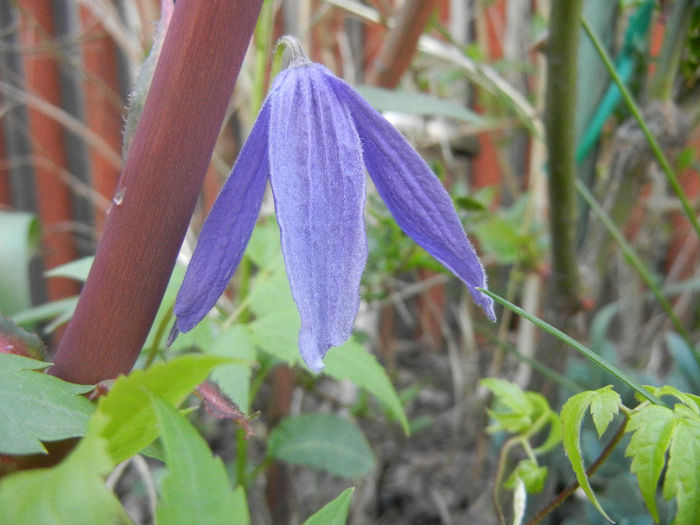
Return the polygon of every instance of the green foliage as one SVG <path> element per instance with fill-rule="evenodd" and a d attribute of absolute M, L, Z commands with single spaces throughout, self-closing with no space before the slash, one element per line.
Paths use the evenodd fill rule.
<path fill-rule="evenodd" d="M 104 478 L 112 470 L 114 463 L 107 449 L 108 445 L 107 441 L 98 435 L 94 434 L 87 438 L 83 439 L 74 451 L 60 464 L 54 468 L 26 471 L 9 475 L 0 481 L 0 506 L 3 523 L 15 524 L 70 525 L 90 525 L 102 523 L 125 524 L 132 523 L 116 498 L 105 486 Z"/>
<path fill-rule="evenodd" d="M 375 357 L 366 350 L 364 346 L 352 339 L 342 346 L 333 348 L 329 351 L 324 361 L 326 365 L 323 372 L 337 379 L 349 379 L 355 384 L 364 388 L 382 402 L 391 416 L 399 421 L 405 433 L 409 434 L 409 424 L 399 397 L 384 369 L 377 361 Z"/>
<path fill-rule="evenodd" d="M 666 500 L 676 499 L 677 513 L 674 521 L 676 525 L 694 525 L 700 523 L 700 515 L 696 512 L 700 505 L 700 397 L 683 393 L 672 387 L 664 386 L 654 390 L 654 394 L 660 396 L 673 396 L 680 400 L 672 409 L 650 405 L 643 403 L 632 412 L 627 430 L 634 433 L 625 454 L 632 458 L 631 470 L 636 476 L 645 502 L 654 520 L 659 521 L 655 498 L 658 483 L 665 464 L 666 468 L 662 493 Z"/>
<path fill-rule="evenodd" d="M 135 455 L 158 436 L 158 426 L 153 408 L 149 398 L 149 393 L 157 395 L 175 405 L 181 403 L 185 398 L 199 383 L 203 381 L 214 367 L 227 361 L 223 358 L 214 356 L 186 355 L 165 363 L 160 363 L 144 371 L 135 371 L 128 376 L 117 379 L 108 395 L 100 398 L 96 412 L 105 417 L 106 423 L 96 429 L 91 423 L 88 433 L 98 433 L 108 441 L 107 449 L 115 464 Z"/>
<path fill-rule="evenodd" d="M 156 510 L 156 516 L 159 523 L 171 525 L 208 524 L 236 524 L 247 525 L 250 521 L 247 505 L 242 487 L 238 488 L 235 492 L 231 490 L 224 466 L 220 459 L 212 457 L 211 452 L 203 439 L 186 419 L 169 403 L 157 396 L 151 395 L 151 403 L 157 417 L 161 438 L 165 452 L 168 472 L 162 481 L 160 502 Z"/>
<path fill-rule="evenodd" d="M 71 384 L 49 375 L 42 373 L 41 369 L 48 367 L 51 363 L 46 363 L 13 354 L 0 354 L 0 437 L 0 453 L 9 454 L 30 454 L 47 452 L 40 441 L 54 441 L 83 435 L 87 427 L 87 423 L 94 409 L 93 404 L 79 395 L 91 390 L 92 386 Z"/>
<path fill-rule="evenodd" d="M 306 520 L 303 525 L 345 525 L 350 503 L 355 489 L 352 487 L 345 490 L 338 496 Z"/>
<path fill-rule="evenodd" d="M 507 480 L 504 482 L 503 487 L 514 491 L 518 479 L 522 480 L 528 493 L 539 493 L 542 489 L 548 473 L 548 468 L 545 466 L 540 466 L 537 462 L 530 459 L 524 459 L 519 462 Z"/>
<path fill-rule="evenodd" d="M 619 410 L 620 404 L 618 395 L 616 403 L 610 385 L 595 391 L 588 391 L 577 394 L 568 399 L 561 410 L 562 442 L 570 461 L 578 482 L 590 500 L 599 512 L 609 521 L 613 521 L 605 512 L 596 497 L 591 487 L 586 474 L 580 444 L 581 426 L 585 415 L 589 409 L 594 418 L 595 423 L 599 436 L 605 431 L 612 418 Z"/>
<path fill-rule="evenodd" d="M 398 90 L 390 90 L 374 86 L 364 85 L 357 88 L 360 93 L 379 111 L 391 111 L 414 115 L 449 118 L 473 124 L 486 125 L 486 119 L 480 115 L 460 105 L 422 93 L 415 93 Z"/>
<path fill-rule="evenodd" d="M 334 414 L 303 414 L 286 418 L 270 432 L 267 456 L 280 460 L 324 470 L 339 476 L 351 478 L 366 475 L 374 466 L 374 456 L 363 434 L 355 424 Z"/>
<path fill-rule="evenodd" d="M 6 315 L 12 315 L 31 306 L 31 296 L 29 272 L 29 263 L 38 252 L 41 239 L 39 223 L 33 214 L 25 213 L 0 211 L 0 244 L 2 248 L 0 252 L 0 312 Z"/>

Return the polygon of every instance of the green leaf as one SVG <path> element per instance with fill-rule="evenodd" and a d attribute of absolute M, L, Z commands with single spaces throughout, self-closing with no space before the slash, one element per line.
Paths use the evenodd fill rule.
<path fill-rule="evenodd" d="M 562 408 L 561 415 L 562 432 L 563 438 L 562 442 L 580 486 L 584 491 L 593 505 L 608 521 L 613 522 L 613 520 L 607 515 L 598 501 L 589 483 L 585 470 L 580 444 L 581 427 L 584 416 L 592 401 L 597 395 L 597 391 L 586 391 L 575 395 L 568 399 Z"/>
<path fill-rule="evenodd" d="M 208 354 L 223 356 L 230 359 L 232 363 L 219 366 L 212 372 L 211 379 L 220 387 L 221 391 L 231 399 L 244 413 L 248 414 L 250 402 L 249 397 L 251 369 L 252 364 L 256 357 L 256 353 L 250 338 L 249 331 L 242 325 L 236 324 L 221 333 L 206 350 Z"/>
<path fill-rule="evenodd" d="M 159 363 L 144 371 L 138 370 L 117 379 L 108 395 L 101 398 L 98 404 L 97 412 L 107 416 L 107 423 L 99 431 L 90 424 L 90 431 L 97 431 L 108 440 L 108 450 L 116 464 L 127 459 L 140 451 L 158 436 L 158 431 L 156 418 L 148 396 L 149 392 L 160 396 L 176 406 L 200 383 L 204 380 L 213 368 L 228 361 L 222 357 L 202 355 L 186 355 L 165 363 Z"/>
<path fill-rule="evenodd" d="M 280 245 L 280 234 L 278 224 L 274 217 L 268 217 L 263 221 L 259 222 L 256 226 L 247 247 L 245 255 L 250 258 L 253 263 L 263 270 L 275 270 L 283 266 L 283 262 Z"/>
<path fill-rule="evenodd" d="M 630 442 L 624 455 L 633 459 L 629 470 L 636 475 L 640 490 L 651 515 L 657 523 L 659 518 L 655 500 L 658 483 L 665 461 L 666 452 L 671 440 L 675 423 L 672 410 L 667 408 L 654 405 L 646 405 L 633 412 L 627 425 L 626 432 L 633 432 Z"/>
<path fill-rule="evenodd" d="M 414 115 L 429 116 L 440 116 L 473 124 L 485 124 L 485 119 L 479 115 L 461 106 L 449 101 L 440 99 L 427 94 L 410 92 L 398 90 L 392 90 L 365 85 L 355 87 L 369 103 L 379 111 L 391 111 Z"/>
<path fill-rule="evenodd" d="M 391 415 L 401 423 L 405 433 L 409 434 L 409 425 L 399 397 L 384 369 L 377 361 L 375 357 L 367 351 L 363 345 L 352 339 L 342 346 L 331 348 L 324 360 L 325 365 L 324 372 L 337 379 L 348 379 L 357 385 L 364 388 L 375 396 L 384 404 Z"/>
<path fill-rule="evenodd" d="M 106 441 L 94 434 L 90 439 L 83 439 L 72 453 L 61 463 L 53 468 L 32 470 L 12 474 L 0 480 L 0 506 L 3 523 L 15 524 L 68 525 L 90 525 L 103 523 L 118 524 L 127 524 L 132 523 L 116 498 L 105 486 L 104 479 L 114 466 L 109 454 L 106 450 Z"/>
<path fill-rule="evenodd" d="M 51 364 L 12 354 L 0 354 L 0 435 L 0 452 L 7 454 L 30 454 L 47 452 L 41 442 L 59 440 L 84 435 L 88 421 L 94 410 L 93 404 L 79 395 L 91 390 L 92 386 L 71 384 L 39 371 Z"/>
<path fill-rule="evenodd" d="M 324 470 L 336 475 L 350 478 L 362 476 L 368 473 L 374 466 L 374 457 L 364 436 L 355 424 L 348 420 L 331 414 L 305 414 L 286 418 L 271 432 L 268 442 L 268 455 L 276 459 Z"/>
<path fill-rule="evenodd" d="M 522 480 L 528 493 L 539 493 L 542 489 L 547 476 L 548 470 L 546 466 L 539 466 L 537 462 L 529 459 L 525 459 L 520 461 L 507 480 L 503 484 L 504 488 L 514 490 L 518 478 Z"/>
<path fill-rule="evenodd" d="M 301 362 L 297 340 L 300 327 L 300 321 L 298 311 L 294 308 L 273 312 L 257 319 L 248 325 L 252 341 L 261 349 L 279 359 L 291 365 Z"/>
<path fill-rule="evenodd" d="M 49 333 L 54 329 L 69 320 L 72 316 L 78 301 L 78 297 L 74 296 L 47 303 L 18 312 L 12 316 L 12 320 L 19 325 L 27 327 L 39 322 L 56 319 L 50 326 L 44 329 Z"/>
<path fill-rule="evenodd" d="M 39 223 L 34 215 L 29 213 L 0 211 L 0 276 L 0 312 L 6 315 L 12 315 L 31 306 L 31 296 L 29 270 L 29 263 L 38 252 L 41 240 Z"/>
<path fill-rule="evenodd" d="M 503 430 L 513 433 L 524 433 L 533 423 L 531 405 L 526 394 L 518 386 L 511 382 L 496 378 L 486 378 L 481 380 L 481 384 L 493 392 L 495 399 L 494 408 L 488 411 L 489 415 L 497 422 L 489 427 L 488 431 L 493 432 Z"/>
<path fill-rule="evenodd" d="M 612 390 L 611 384 L 596 391 L 597 395 L 592 398 L 590 408 L 593 421 L 600 438 L 603 435 L 615 415 L 619 413 L 619 408 L 621 404 L 621 400 L 619 394 Z"/>
<path fill-rule="evenodd" d="M 663 486 L 663 495 L 666 500 L 675 499 L 677 507 L 677 511 L 674 521 L 674 525 L 696 525 L 700 524 L 700 468 L 700 418 L 697 413 L 682 405 L 677 405 L 674 410 L 676 421 L 669 449 L 667 469 Z"/>
<path fill-rule="evenodd" d="M 86 280 L 94 259 L 94 256 L 88 256 L 59 266 L 45 272 L 43 273 L 47 277 L 63 277 L 83 282 Z"/>
<path fill-rule="evenodd" d="M 337 497 L 307 519 L 303 525 L 345 525 L 347 518 L 349 507 L 355 488 L 352 487 L 345 490 Z"/>
<path fill-rule="evenodd" d="M 171 525 L 209 524 L 210 525 L 248 524 L 250 520 L 247 506 L 240 507 L 235 504 L 241 502 L 235 498 L 221 458 L 213 457 L 208 445 L 187 420 L 175 408 L 158 396 L 153 395 L 150 400 L 157 417 L 166 456 L 167 473 L 162 481 L 160 502 L 156 510 L 156 516 L 159 523 Z"/>

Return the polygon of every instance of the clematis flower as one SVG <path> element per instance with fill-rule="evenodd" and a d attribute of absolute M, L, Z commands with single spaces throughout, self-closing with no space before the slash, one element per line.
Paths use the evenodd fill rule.
<path fill-rule="evenodd" d="M 175 304 L 176 325 L 174 333 L 189 331 L 210 311 L 226 287 L 242 257 L 258 216 L 268 178 L 271 184 L 280 231 L 283 256 L 293 297 L 302 320 L 298 341 L 301 357 L 313 372 L 323 369 L 322 360 L 329 348 L 344 343 L 350 335 L 360 302 L 359 287 L 368 252 L 363 218 L 366 171 L 401 229 L 465 283 L 473 298 L 491 320 L 495 319 L 492 300 L 476 288 L 486 288 L 485 273 L 462 227 L 449 196 L 439 180 L 398 131 L 364 100 L 355 90 L 322 65 L 309 62 L 296 38 L 284 37 L 289 66 L 277 75 L 251 132 L 202 229 Z"/>

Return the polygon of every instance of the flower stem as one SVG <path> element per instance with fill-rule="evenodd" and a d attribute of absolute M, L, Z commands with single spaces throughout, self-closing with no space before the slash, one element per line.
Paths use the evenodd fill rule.
<path fill-rule="evenodd" d="M 135 133 L 119 184 L 118 197 L 113 203 L 93 265 L 75 312 L 57 351 L 50 373 L 75 383 L 92 384 L 130 371 L 148 334 L 169 279 L 195 204 L 260 8 L 262 0 L 209 0 L 205 2 L 183 0 L 177 2 L 145 106 Z"/>
<path fill-rule="evenodd" d="M 552 251 L 553 290 L 558 311 L 573 312 L 579 309 L 579 277 L 576 244 L 577 198 L 574 184 L 576 175 L 575 151 L 576 147 L 575 125 L 577 101 L 576 93 L 578 60 L 579 29 L 583 0 L 572 0 L 567 2 L 553 2 L 550 17 L 550 33 L 548 46 L 547 81 L 545 112 L 546 143 L 548 147 L 550 227 Z"/>

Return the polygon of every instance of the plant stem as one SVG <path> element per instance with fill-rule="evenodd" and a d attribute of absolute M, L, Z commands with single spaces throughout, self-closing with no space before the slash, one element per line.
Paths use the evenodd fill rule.
<path fill-rule="evenodd" d="M 368 84 L 389 88 L 395 88 L 398 84 L 402 75 L 408 68 L 414 56 L 420 36 L 429 20 L 431 14 L 437 6 L 436 0 L 407 0 L 396 17 L 396 25 L 390 30 L 374 63 L 367 76 Z"/>
<path fill-rule="evenodd" d="M 50 373 L 76 383 L 91 384 L 130 372 L 147 336 L 168 282 L 194 207 L 260 8 L 262 0 L 179 0 L 176 4 L 147 100 L 132 142 L 119 185 L 93 265 L 75 312 L 56 354 Z"/>
<path fill-rule="evenodd" d="M 575 151 L 576 147 L 575 124 L 577 101 L 576 93 L 578 60 L 579 27 L 584 0 L 571 0 L 567 2 L 557 1 L 552 3 L 550 16 L 547 70 L 547 84 L 545 108 L 545 126 L 548 154 L 550 226 L 552 257 L 553 289 L 557 311 L 572 312 L 579 309 L 579 276 L 576 247 L 577 199 L 574 185 L 576 174 Z"/>
<path fill-rule="evenodd" d="M 628 108 L 638 123 L 655 157 L 665 174 L 670 185 L 678 197 L 680 201 L 685 214 L 693 227 L 699 238 L 700 236 L 700 224 L 690 203 L 685 195 L 682 187 L 674 171 L 662 150 L 658 142 L 652 134 L 646 124 L 639 108 L 628 89 L 621 80 L 601 42 L 586 21 L 582 18 L 581 23 L 586 33 L 590 39 L 607 68 L 614 81 L 618 86 Z"/>
<path fill-rule="evenodd" d="M 611 440 L 592 465 L 586 471 L 586 476 L 591 477 L 606 460 L 618 444 L 624 435 L 629 418 L 626 415 L 624 420 Z M 539 511 L 535 516 L 526 523 L 526 525 L 535 525 L 543 519 L 561 504 L 579 488 L 580 484 L 576 481 L 556 496 L 557 497 L 544 508 Z"/>
<path fill-rule="evenodd" d="M 482 288 L 476 288 L 480 291 L 484 293 L 506 308 L 511 310 L 520 316 L 529 321 L 556 338 L 570 346 L 602 368 L 608 371 L 642 396 L 658 406 L 667 406 L 664 402 L 651 394 L 640 384 L 615 365 L 609 362 L 582 344 L 560 330 L 538 318 L 490 291 Z"/>
<path fill-rule="evenodd" d="M 676 0 L 671 16 L 666 25 L 662 47 L 656 63 L 656 69 L 650 83 L 650 97 L 657 100 L 672 100 L 673 88 L 688 34 L 688 29 L 691 22 L 691 16 L 694 5 L 694 0 Z"/>

